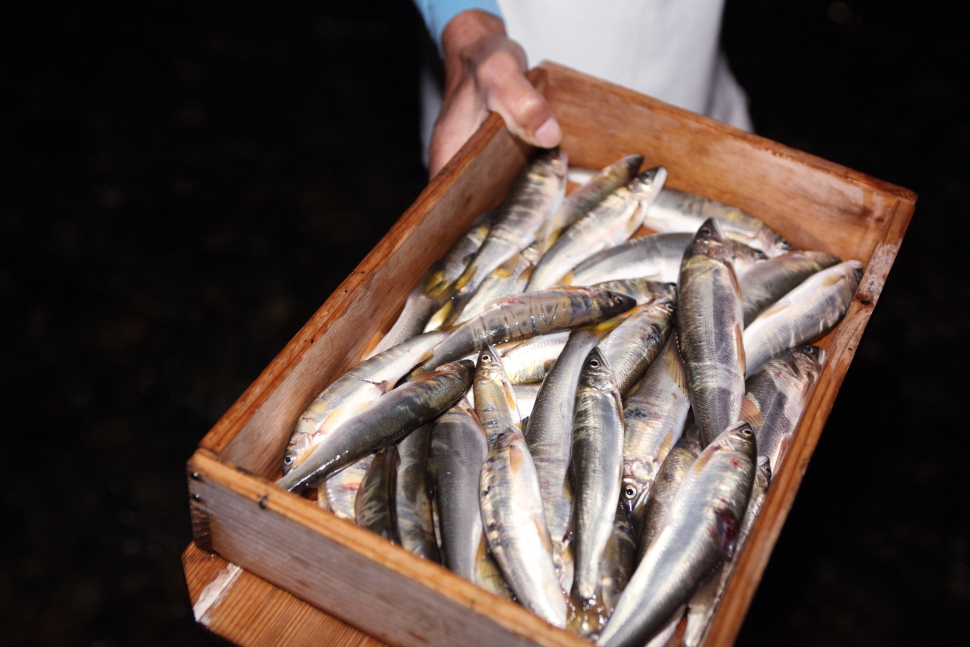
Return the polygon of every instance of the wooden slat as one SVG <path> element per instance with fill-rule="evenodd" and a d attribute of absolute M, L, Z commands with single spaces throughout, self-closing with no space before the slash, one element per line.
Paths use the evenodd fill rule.
<path fill-rule="evenodd" d="M 351 626 L 215 555 L 206 553 L 191 543 L 182 556 L 190 600 L 195 610 L 207 588 L 215 584 L 220 589 L 220 576 L 237 571 L 231 581 L 221 580 L 227 585 L 218 600 L 199 608 L 196 619 L 205 628 L 220 637 L 242 647 L 318 647 L 325 644 L 335 647 L 382 647 L 386 644 Z"/>
<path fill-rule="evenodd" d="M 198 450 L 190 461 L 190 469 L 198 476 L 190 481 L 190 491 L 210 520 L 213 549 L 223 558 L 384 641 L 397 645 L 447 644 L 452 645 L 589 645 L 584 641 L 553 626 L 516 604 L 487 593 L 437 565 L 392 545 L 380 537 L 317 507 L 313 502 L 280 489 L 268 481 L 250 476 L 221 462 L 207 450 Z"/>

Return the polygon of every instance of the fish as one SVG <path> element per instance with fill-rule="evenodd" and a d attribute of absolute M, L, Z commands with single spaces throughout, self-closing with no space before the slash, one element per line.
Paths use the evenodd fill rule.
<path fill-rule="evenodd" d="M 582 217 L 616 189 L 626 184 L 639 168 L 643 160 L 643 155 L 635 154 L 626 156 L 584 179 L 581 186 L 565 197 L 558 209 L 540 227 L 536 235 L 536 241 L 541 252 L 547 251 L 563 231 Z M 569 168 L 569 174 L 575 169 Z"/>
<path fill-rule="evenodd" d="M 622 465 L 623 425 L 622 403 L 613 371 L 601 350 L 597 347 L 588 354 L 582 366 L 576 391 L 572 440 L 572 470 L 574 485 L 573 523 L 574 533 L 572 542 L 575 564 L 572 592 L 573 599 L 586 607 L 595 606 L 600 578 L 599 566 L 612 532 L 616 506 L 619 500 Z"/>
<path fill-rule="evenodd" d="M 728 237 L 760 250 L 770 257 L 780 255 L 792 250 L 790 243 L 759 219 L 740 209 L 712 199 L 665 187 L 649 209 L 644 220 L 644 226 L 656 232 L 695 232 L 708 218 L 716 218 Z"/>
<path fill-rule="evenodd" d="M 467 398 L 463 398 L 434 421 L 431 431 L 431 450 L 434 466 L 435 498 L 437 503 L 442 563 L 453 572 L 470 582 L 475 583 L 480 551 L 485 540 L 478 498 L 480 475 L 488 450 L 486 434 Z"/>
<path fill-rule="evenodd" d="M 590 286 L 609 290 L 633 297 L 636 301 L 636 305 L 647 305 L 661 299 L 675 300 L 677 296 L 677 287 L 675 282 L 660 282 L 643 278 L 628 279 L 608 281 Z"/>
<path fill-rule="evenodd" d="M 563 349 L 569 336 L 569 330 L 537 336 L 524 341 L 509 349 L 501 351 L 503 364 L 511 384 L 521 384 L 533 382 L 541 382 Z"/>
<path fill-rule="evenodd" d="M 724 232 L 716 220 L 708 219 L 702 225 L 685 253 L 681 268 L 676 324 L 680 351 L 685 365 L 692 408 L 704 444 L 711 442 L 720 432 L 738 420 L 744 394 L 745 356 L 746 346 L 742 344 L 743 314 L 739 284 L 724 244 Z"/>
<path fill-rule="evenodd" d="M 553 561 L 552 544 L 545 521 L 537 473 L 521 430 L 513 425 L 497 434 L 490 444 L 489 451 L 481 472 L 479 498 L 482 517 L 489 549 L 519 603 L 554 626 L 562 628 L 566 623 L 566 600 L 560 586 Z"/>
<path fill-rule="evenodd" d="M 757 264 L 747 272 L 739 275 L 744 311 L 744 325 L 748 326 L 756 316 L 815 273 L 839 263 L 839 258 L 822 252 L 810 251 L 792 251 Z"/>
<path fill-rule="evenodd" d="M 606 626 L 597 639 L 597 644 L 606 647 L 640 646 L 665 625 L 679 608 L 686 604 L 721 562 L 732 557 L 738 533 L 752 490 L 754 479 L 756 455 L 755 439 L 749 424 L 742 421 L 727 428 L 708 445 L 690 468 L 662 521 L 661 526 L 631 578 Z"/>
<path fill-rule="evenodd" d="M 397 444 L 398 455 L 397 472 L 394 491 L 394 503 L 397 531 L 402 547 L 412 553 L 435 562 L 440 562 L 440 556 L 434 529 L 428 473 L 428 455 L 430 448 L 431 423 L 426 423 L 400 440 Z"/>
<path fill-rule="evenodd" d="M 703 642 L 709 629 L 711 620 L 719 604 L 728 581 L 735 567 L 746 540 L 763 505 L 771 479 L 771 469 L 765 456 L 758 456 L 754 483 L 738 536 L 737 546 L 729 561 L 723 562 L 716 572 L 694 595 L 689 602 L 687 620 L 683 643 L 687 647 L 699 647 Z"/>
<path fill-rule="evenodd" d="M 671 298 L 662 298 L 628 312 L 626 318 L 600 342 L 599 346 L 605 358 L 613 369 L 614 376 L 621 394 L 626 394 L 634 383 L 641 377 L 660 352 L 670 336 L 675 303 Z"/>
<path fill-rule="evenodd" d="M 546 521 L 553 543 L 555 564 L 562 588 L 567 591 L 571 589 L 573 576 L 573 557 L 571 548 L 573 487 L 569 471 L 572 450 L 572 435 L 577 386 L 583 362 L 599 341 L 617 323 L 614 317 L 595 325 L 583 326 L 572 330 L 562 351 L 542 382 L 525 431 L 528 448 L 538 474 Z"/>
<path fill-rule="evenodd" d="M 635 301 L 628 296 L 595 287 L 585 288 L 558 288 L 532 293 L 507 297 L 504 303 L 485 312 L 452 330 L 445 339 L 434 347 L 423 361 L 411 374 L 417 374 L 481 350 L 485 345 L 524 339 L 541 334 L 560 331 L 610 318 L 633 307 Z"/>
<path fill-rule="evenodd" d="M 411 338 L 364 361 L 340 377 L 322 391 L 310 404 L 296 422 L 284 455 L 282 469 L 284 476 L 304 460 L 316 445 L 348 419 L 364 410 L 380 397 L 392 389 L 395 383 L 416 365 L 427 352 L 447 336 L 442 332 L 436 332 Z"/>
<path fill-rule="evenodd" d="M 651 489 L 643 493 L 642 498 L 634 508 L 631 518 L 633 522 L 637 546 L 637 554 L 635 563 L 639 564 L 650 545 L 659 532 L 662 521 L 670 508 L 678 490 L 691 467 L 703 450 L 700 440 L 699 432 L 695 427 L 685 430 L 662 462 Z"/>
<path fill-rule="evenodd" d="M 814 346 L 802 346 L 779 353 L 770 359 L 746 381 L 746 392 L 740 417 L 750 423 L 757 439 L 759 455 L 769 459 L 772 471 L 777 472 L 820 374 L 825 358 L 824 350 Z"/>
<path fill-rule="evenodd" d="M 744 329 L 743 340 L 745 353 L 747 357 L 747 375 L 751 375 L 770 357 L 784 350 L 815 341 L 834 328 L 845 315 L 858 287 L 862 274 L 862 264 L 854 260 L 849 260 L 815 273 L 758 316 Z"/>
<path fill-rule="evenodd" d="M 511 256 L 529 246 L 535 239 L 536 232 L 541 225 L 558 207 L 564 197 L 566 185 L 567 155 L 559 149 L 542 150 L 519 176 L 498 210 L 496 220 L 481 247 L 455 284 L 458 288 L 452 299 L 454 305 L 450 317 L 445 320 L 445 325 L 450 326 L 457 315 L 478 289 L 484 279 Z"/>
<path fill-rule="evenodd" d="M 376 452 L 369 469 L 362 480 L 355 499 L 355 516 L 357 525 L 373 532 L 396 544 L 401 543 L 397 533 L 393 499 L 398 459 L 397 446 L 391 445 Z"/>
<path fill-rule="evenodd" d="M 381 397 L 364 411 L 350 418 L 323 439 L 304 461 L 277 481 L 278 486 L 291 491 L 298 491 L 319 485 L 325 478 L 368 454 L 396 441 L 423 424 L 432 420 L 452 406 L 471 385 L 474 366 L 472 362 L 464 360 L 445 364 L 395 388 Z"/>
<path fill-rule="evenodd" d="M 326 479 L 323 485 L 319 486 L 318 500 L 326 499 L 326 508 L 334 513 L 337 517 L 352 521 L 356 521 L 355 504 L 356 496 L 361 483 L 369 468 L 373 459 L 373 455 L 368 455 Z"/>
<path fill-rule="evenodd" d="M 690 409 L 685 370 L 673 332 L 660 354 L 647 370 L 641 384 L 624 400 L 624 457 L 621 501 L 630 517 L 639 517 L 650 493 L 651 488 L 667 455 L 681 437 Z"/>
<path fill-rule="evenodd" d="M 485 348 L 480 352 L 473 381 L 475 412 L 489 440 L 509 426 L 515 426 L 521 429 L 521 419 L 513 390 L 504 369 L 500 356 L 490 344 L 486 344 Z"/>
<path fill-rule="evenodd" d="M 455 283 L 483 243 L 495 220 L 497 211 L 492 208 L 479 216 L 469 229 L 457 240 L 443 257 L 429 268 L 409 294 L 405 304 L 395 323 L 375 347 L 371 354 L 375 355 L 421 333 L 430 317 L 445 304 L 456 290 Z"/>
<path fill-rule="evenodd" d="M 580 262 L 603 250 L 614 246 L 628 239 L 640 226 L 647 208 L 657 196 L 667 177 L 666 169 L 661 166 L 642 173 L 624 187 L 618 188 L 563 232 L 543 255 L 532 272 L 526 291 L 545 289 L 559 283 L 561 278 Z"/>
<path fill-rule="evenodd" d="M 520 384 L 512 384 L 512 388 L 515 398 L 521 420 L 521 428 L 525 428 L 527 419 L 529 418 L 533 410 L 538 393 L 541 387 L 541 383 L 535 382 Z"/>
<path fill-rule="evenodd" d="M 599 284 L 609 281 L 638 278 L 645 278 L 661 282 L 676 283 L 679 278 L 680 266 L 685 250 L 692 240 L 695 232 L 661 233 L 635 237 L 616 246 L 601 251 L 578 264 L 560 281 L 566 285 L 586 285 Z M 733 240 L 726 241 L 736 272 L 741 275 L 768 257 L 762 251 Z"/>

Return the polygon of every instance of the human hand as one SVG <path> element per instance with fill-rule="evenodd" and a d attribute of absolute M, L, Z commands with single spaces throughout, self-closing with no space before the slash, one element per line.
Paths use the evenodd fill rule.
<path fill-rule="evenodd" d="M 560 143 L 562 131 L 545 99 L 524 76 L 528 64 L 522 46 L 507 37 L 502 19 L 484 11 L 471 10 L 458 13 L 448 24 L 441 35 L 444 54 L 445 82 L 441 111 L 433 129 L 429 150 L 429 176 L 433 178 L 483 122 L 491 111 L 498 112 L 512 134 L 531 144 L 545 148 L 552 148 Z"/>

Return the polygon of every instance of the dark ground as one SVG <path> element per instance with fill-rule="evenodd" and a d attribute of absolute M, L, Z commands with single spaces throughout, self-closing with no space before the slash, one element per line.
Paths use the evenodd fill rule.
<path fill-rule="evenodd" d="M 0 145 L 7 161 L 0 218 L 4 440 L 0 589 L 0 645 L 212 645 L 193 622 L 178 556 L 191 538 L 183 466 L 198 441 L 418 195 L 425 182 L 417 138 L 416 69 L 425 35 L 407 0 L 349 9 L 327 1 L 309 9 L 246 1 L 228 11 L 195 1 L 112 11 L 38 7 L 7 22 Z M 765 136 L 919 192 L 916 214 L 738 640 L 740 645 L 966 645 L 970 612 L 970 526 L 964 448 L 967 347 L 964 219 L 970 212 L 967 41 L 962 21 L 928 3 L 728 0 L 724 39 L 736 75 L 749 92 L 756 129 Z"/>

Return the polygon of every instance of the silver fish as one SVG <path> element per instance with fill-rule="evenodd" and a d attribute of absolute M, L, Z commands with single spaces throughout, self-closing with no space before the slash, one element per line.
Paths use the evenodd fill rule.
<path fill-rule="evenodd" d="M 573 548 L 575 559 L 575 571 L 572 589 L 573 599 L 585 605 L 595 604 L 600 577 L 599 567 L 606 546 L 612 533 L 616 503 L 619 499 L 622 463 L 623 428 L 622 403 L 612 369 L 599 348 L 594 348 L 583 363 L 577 388 L 573 430 L 572 470 L 575 487 L 573 512 L 574 522 Z"/>
<path fill-rule="evenodd" d="M 699 647 L 704 641 L 713 615 L 716 610 L 728 581 L 737 563 L 739 555 L 763 505 L 771 477 L 771 470 L 765 457 L 758 456 L 753 488 L 738 536 L 737 546 L 729 561 L 724 562 L 717 571 L 690 600 L 686 628 L 683 640 L 685 647 Z"/>
<path fill-rule="evenodd" d="M 748 326 L 757 315 L 800 284 L 812 274 L 839 263 L 841 259 L 823 252 L 807 251 L 793 251 L 757 264 L 744 274 L 739 273 L 744 313 L 744 325 Z"/>
<path fill-rule="evenodd" d="M 818 379 L 825 357 L 824 350 L 813 346 L 802 346 L 779 353 L 769 360 L 747 380 L 745 398 L 740 417 L 750 423 L 757 439 L 759 455 L 768 458 L 772 470 L 777 473 L 810 396 Z"/>
<path fill-rule="evenodd" d="M 364 410 L 380 397 L 392 389 L 395 383 L 418 363 L 427 352 L 446 337 L 445 333 L 436 332 L 414 337 L 359 364 L 332 383 L 314 399 L 297 421 L 288 444 L 283 461 L 283 474 L 286 474 L 308 456 L 313 447 L 348 419 Z"/>
<path fill-rule="evenodd" d="M 638 518 L 641 513 L 640 508 L 647 502 L 652 485 L 667 455 L 680 438 L 690 409 L 685 370 L 673 334 L 657 358 L 651 365 L 637 389 L 626 397 L 624 404 L 624 460 L 621 499 L 628 513 Z"/>
<path fill-rule="evenodd" d="M 724 244 L 723 230 L 713 218 L 703 223 L 685 254 L 681 269 L 678 305 L 676 314 L 679 345 L 686 369 L 694 417 L 700 429 L 703 443 L 708 443 L 723 430 L 738 420 L 744 392 L 745 356 L 746 346 L 742 344 L 743 314 L 739 284 Z"/>
<path fill-rule="evenodd" d="M 319 488 L 318 498 L 321 500 L 325 498 L 327 503 L 326 508 L 334 513 L 337 517 L 352 521 L 356 521 L 355 504 L 356 496 L 361 483 L 373 460 L 373 455 L 368 455 L 328 478 Z"/>
<path fill-rule="evenodd" d="M 527 419 L 529 418 L 535 405 L 536 399 L 542 383 L 534 382 L 533 383 L 517 384 L 512 384 L 512 388 L 515 398 L 521 420 L 521 428 L 525 428 Z"/>
<path fill-rule="evenodd" d="M 643 160 L 642 155 L 629 155 L 606 167 L 600 171 L 583 180 L 582 185 L 567 196 L 557 210 L 541 226 L 536 235 L 539 250 L 544 252 L 550 248 L 562 231 L 581 218 L 611 193 L 628 182 L 636 172 Z M 570 174 L 574 169 L 569 169 Z"/>
<path fill-rule="evenodd" d="M 627 393 L 632 385 L 641 377 L 660 352 L 670 335 L 674 310 L 674 300 L 664 297 L 648 305 L 638 306 L 627 314 L 626 318 L 600 342 L 599 346 L 604 356 L 613 369 L 614 377 L 621 394 Z"/>
<path fill-rule="evenodd" d="M 328 476 L 384 446 L 394 442 L 421 425 L 432 420 L 455 403 L 471 384 L 474 365 L 469 361 L 460 361 L 444 365 L 396 388 L 382 396 L 366 410 L 352 417 L 322 440 L 304 461 L 276 482 L 282 488 L 294 491 L 316 486 Z"/>
<path fill-rule="evenodd" d="M 410 552 L 436 562 L 441 562 L 434 531 L 428 475 L 428 455 L 430 448 L 431 423 L 423 425 L 402 439 L 397 444 L 398 455 L 397 474 L 394 491 L 394 504 L 396 515 L 397 530 L 401 545 Z"/>
<path fill-rule="evenodd" d="M 475 409 L 478 418 L 489 440 L 509 426 L 515 426 L 521 429 L 521 418 L 512 388 L 504 369 L 501 358 L 492 346 L 487 344 L 479 355 L 473 382 Z"/>
<path fill-rule="evenodd" d="M 626 186 L 618 188 L 595 207 L 565 230 L 539 261 L 532 273 L 526 291 L 541 290 L 556 284 L 580 262 L 601 251 L 626 241 L 641 225 L 645 211 L 655 198 L 666 179 L 666 170 L 661 166 L 640 174 Z"/>
<path fill-rule="evenodd" d="M 835 327 L 845 314 L 854 296 L 862 276 L 862 264 L 853 259 L 815 273 L 754 319 L 743 333 L 744 352 L 747 357 L 747 374 L 751 375 L 770 357 L 784 350 L 815 341 Z"/>
<path fill-rule="evenodd" d="M 447 338 L 433 348 L 428 357 L 413 373 L 419 373 L 439 365 L 481 350 L 486 345 L 528 338 L 540 334 L 559 331 L 610 318 L 633 307 L 635 301 L 630 297 L 599 288 L 558 288 L 527 294 L 507 297 L 505 303 L 489 310 L 451 331 Z"/>
<path fill-rule="evenodd" d="M 602 251 L 580 263 L 562 279 L 562 283 L 568 285 L 588 285 L 623 279 L 645 278 L 661 282 L 676 283 L 679 278 L 680 266 L 684 253 L 694 236 L 694 231 L 687 232 L 663 233 L 636 237 L 616 246 Z M 737 273 L 740 277 L 759 262 L 767 258 L 763 252 L 733 240 L 727 240 L 727 244 Z"/>
<path fill-rule="evenodd" d="M 756 455 L 754 436 L 747 422 L 740 422 L 724 430 L 701 454 L 688 471 L 657 534 L 636 570 L 597 643 L 607 647 L 640 646 L 667 623 L 673 614 L 692 597 L 720 562 L 731 557 L 753 485 Z"/>
<path fill-rule="evenodd" d="M 482 470 L 480 482 L 480 501 L 482 517 L 489 548 L 517 599 L 521 604 L 553 625 L 562 628 L 566 622 L 566 607 L 565 596 L 560 588 L 552 556 L 553 548 L 544 516 L 537 474 L 523 436 L 517 427 L 511 426 L 498 434 L 492 442 Z"/>
<path fill-rule="evenodd" d="M 393 326 L 372 351 L 371 355 L 375 355 L 421 333 L 429 319 L 452 295 L 456 291 L 455 282 L 461 275 L 485 239 L 495 220 L 497 212 L 493 209 L 482 214 L 465 234 L 457 240 L 443 257 L 429 268 L 407 298 L 404 308 Z"/>
<path fill-rule="evenodd" d="M 662 462 L 651 489 L 643 494 L 643 500 L 634 508 L 632 516 L 637 544 L 637 554 L 636 563 L 640 562 L 652 542 L 659 532 L 662 523 L 683 481 L 691 467 L 703 450 L 698 431 L 695 427 L 684 432 Z"/>
<path fill-rule="evenodd" d="M 538 156 L 521 174 L 501 205 L 496 221 L 479 251 L 456 283 L 459 289 L 452 298 L 455 304 L 451 316 L 456 316 L 478 289 L 485 277 L 516 253 L 524 249 L 533 242 L 537 230 L 543 222 L 559 205 L 565 193 L 567 162 L 565 153 L 558 149 L 541 151 Z M 451 325 L 453 318 L 445 321 L 445 325 Z"/>
<path fill-rule="evenodd" d="M 635 299 L 637 305 L 646 305 L 661 299 L 677 300 L 677 288 L 676 283 L 668 282 L 659 282 L 644 278 L 635 278 L 609 281 L 597 284 L 593 286 L 628 295 Z"/>
<path fill-rule="evenodd" d="M 569 331 L 563 331 L 534 337 L 520 343 L 506 351 L 502 350 L 502 361 L 511 384 L 521 384 L 531 382 L 541 382 L 561 352 L 569 336 Z"/>
<path fill-rule="evenodd" d="M 356 523 L 361 527 L 376 533 L 393 543 L 399 543 L 394 515 L 393 497 L 398 459 L 397 448 L 392 445 L 379 451 L 375 454 L 370 468 L 362 479 L 355 501 L 355 511 Z"/>
<path fill-rule="evenodd" d="M 554 545 L 554 560 L 563 590 L 571 590 L 573 576 L 573 558 L 570 546 L 573 492 L 569 469 L 572 447 L 572 432 L 579 374 L 586 357 L 605 333 L 612 329 L 616 322 L 611 319 L 594 326 L 585 326 L 572 330 L 563 350 L 542 383 L 525 432 L 529 450 L 538 474 L 546 521 Z"/>
<path fill-rule="evenodd" d="M 476 582 L 477 563 L 484 538 L 481 515 L 477 503 L 481 469 L 488 451 L 486 435 L 467 399 L 462 398 L 458 403 L 440 416 L 433 425 L 431 435 L 431 447 L 433 458 L 435 487 L 442 551 L 442 561 L 449 569 L 470 582 Z"/>
<path fill-rule="evenodd" d="M 644 225 L 657 232 L 695 232 L 707 218 L 716 218 L 728 237 L 760 250 L 770 257 L 779 255 L 792 250 L 789 242 L 772 230 L 759 219 L 737 208 L 712 199 L 676 190 L 665 188 L 651 206 L 644 220 Z"/>

